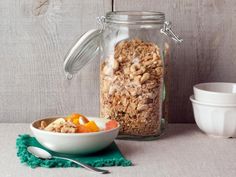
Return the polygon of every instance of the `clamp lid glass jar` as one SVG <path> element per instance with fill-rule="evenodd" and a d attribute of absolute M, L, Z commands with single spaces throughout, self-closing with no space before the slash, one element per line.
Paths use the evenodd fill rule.
<path fill-rule="evenodd" d="M 86 33 L 81 37 L 67 54 L 64 64 L 64 68 L 68 78 L 72 78 L 72 74 L 74 74 L 96 55 L 100 54 L 100 116 L 118 121 L 121 125 L 120 133 L 119 137 L 145 139 L 159 136 L 163 130 L 162 124 L 166 123 L 163 113 L 163 104 L 166 99 L 166 94 L 168 90 L 165 86 L 166 79 L 165 74 L 166 72 L 165 63 L 169 56 L 169 47 L 166 36 L 170 36 L 176 42 L 183 42 L 173 32 L 169 22 L 165 22 L 165 14 L 158 12 L 121 12 L 108 12 L 105 17 L 97 18 L 102 29 L 92 30 Z"/>

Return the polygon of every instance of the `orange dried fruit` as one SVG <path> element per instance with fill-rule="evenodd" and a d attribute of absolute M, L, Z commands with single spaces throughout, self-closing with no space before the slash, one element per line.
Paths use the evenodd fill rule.
<path fill-rule="evenodd" d="M 118 122 L 114 120 L 112 120 L 108 121 L 105 125 L 105 130 L 110 130 L 115 128 L 118 127 Z"/>
<path fill-rule="evenodd" d="M 84 124 L 90 121 L 88 121 L 88 120 L 84 115 L 76 113 L 74 113 L 70 115 L 65 118 L 65 120 L 73 123 L 76 125 L 80 124 L 79 123 L 80 118 L 82 120 Z"/>
<path fill-rule="evenodd" d="M 73 119 L 72 122 L 73 124 L 77 125 L 81 124 L 79 122 L 79 118 L 75 119 Z"/>
<path fill-rule="evenodd" d="M 71 122 L 75 119 L 79 119 L 80 116 L 78 115 L 80 114 L 74 113 L 72 114 L 71 114 L 65 118 L 67 120 L 65 121 L 70 121 Z"/>
<path fill-rule="evenodd" d="M 92 132 L 98 132 L 100 129 L 99 128 L 94 121 L 89 121 L 89 122 L 84 125 L 84 126 L 90 130 Z"/>
<path fill-rule="evenodd" d="M 77 127 L 77 131 L 75 132 L 80 133 L 89 133 L 90 131 L 91 130 L 83 125 L 78 125 Z"/>

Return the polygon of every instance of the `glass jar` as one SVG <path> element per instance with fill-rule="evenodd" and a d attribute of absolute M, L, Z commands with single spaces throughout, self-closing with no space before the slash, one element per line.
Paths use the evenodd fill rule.
<path fill-rule="evenodd" d="M 119 122 L 121 126 L 119 136 L 119 138 L 146 139 L 152 139 L 157 137 L 163 133 L 164 128 L 167 124 L 167 104 L 168 88 L 167 65 L 170 54 L 168 40 L 167 36 L 171 37 L 175 42 L 183 42 L 172 32 L 170 23 L 165 21 L 165 14 L 158 12 L 108 12 L 105 17 L 98 18 L 101 29 L 97 30 L 91 30 L 83 35 L 75 44 L 67 55 L 64 63 L 64 67 L 68 80 L 90 60 L 100 54 L 100 117 L 104 118 L 113 119 Z"/>

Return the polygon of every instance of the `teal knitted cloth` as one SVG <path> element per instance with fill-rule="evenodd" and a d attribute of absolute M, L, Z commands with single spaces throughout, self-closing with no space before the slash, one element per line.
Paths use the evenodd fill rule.
<path fill-rule="evenodd" d="M 26 164 L 32 168 L 41 167 L 51 168 L 56 167 L 78 167 L 80 166 L 72 162 L 66 160 L 56 159 L 50 159 L 44 160 L 36 157 L 28 152 L 27 149 L 28 146 L 34 146 L 42 148 L 48 151 L 53 155 L 68 157 L 69 157 L 75 160 L 78 160 L 85 163 L 95 167 L 110 166 L 129 166 L 131 165 L 131 161 L 125 159 L 124 157 L 119 150 L 116 144 L 114 143 L 107 148 L 99 152 L 90 155 L 84 156 L 73 155 L 59 154 L 55 152 L 53 152 L 47 149 L 38 143 L 38 142 L 35 138 L 30 136 L 30 135 L 25 134 L 23 135 L 18 135 L 20 136 L 16 139 L 17 155 L 20 159 L 21 163 L 25 163 Z"/>

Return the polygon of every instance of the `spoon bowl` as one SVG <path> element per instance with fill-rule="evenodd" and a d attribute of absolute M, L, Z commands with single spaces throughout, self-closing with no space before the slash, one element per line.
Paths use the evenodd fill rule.
<path fill-rule="evenodd" d="M 39 158 L 46 159 L 51 159 L 52 157 L 52 155 L 50 153 L 43 149 L 37 147 L 31 146 L 30 145 L 27 149 L 27 151 L 34 155 L 35 156 Z"/>

